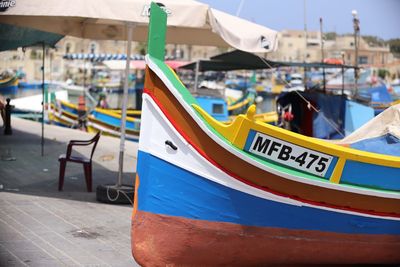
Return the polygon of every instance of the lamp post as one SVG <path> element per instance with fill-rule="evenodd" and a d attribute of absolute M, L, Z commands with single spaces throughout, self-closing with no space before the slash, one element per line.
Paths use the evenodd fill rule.
<path fill-rule="evenodd" d="M 345 58 L 345 54 L 342 50 L 341 54 L 342 60 L 342 71 L 341 69 L 342 73 L 342 89 L 341 94 L 344 95 L 344 70 Z"/>
<path fill-rule="evenodd" d="M 352 13 L 353 18 L 354 38 L 355 56 L 355 60 L 354 64 L 355 68 L 354 70 L 355 86 L 355 96 L 358 92 L 358 48 L 359 42 L 360 26 L 360 22 L 358 16 L 358 14 L 356 10 L 353 10 Z"/>
<path fill-rule="evenodd" d="M 324 50 L 324 43 L 323 26 L 323 20 L 321 16 L 320 21 L 320 26 L 321 44 L 321 63 L 324 64 L 324 57 L 325 59 Z M 325 68 L 324 66 L 322 67 L 323 71 L 323 90 L 325 94 L 326 92 L 326 79 Z"/>

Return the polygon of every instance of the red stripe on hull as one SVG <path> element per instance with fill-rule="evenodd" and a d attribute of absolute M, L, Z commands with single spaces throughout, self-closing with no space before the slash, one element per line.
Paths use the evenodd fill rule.
<path fill-rule="evenodd" d="M 203 221 L 155 214 L 137 210 L 132 221 L 132 253 L 138 263 L 145 266 L 187 265 L 216 266 L 257 266 L 269 264 L 305 264 L 372 263 L 400 263 L 400 236 L 342 234 L 303 230 L 291 230 L 279 228 L 269 228 L 245 226 L 229 223 Z"/>

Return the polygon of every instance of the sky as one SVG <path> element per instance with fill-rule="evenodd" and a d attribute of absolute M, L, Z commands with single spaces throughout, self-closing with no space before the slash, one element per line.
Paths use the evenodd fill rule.
<path fill-rule="evenodd" d="M 385 40 L 396 38 L 400 38 L 400 0 L 197 0 L 209 5 L 213 8 L 235 15 L 239 12 L 239 17 L 252 21 L 278 31 L 286 29 L 293 29 L 304 30 L 304 5 L 306 12 L 306 20 L 307 30 L 319 31 L 320 28 L 319 19 L 323 18 L 323 32 L 335 32 L 339 34 L 353 33 L 352 10 L 357 10 L 360 23 L 360 29 L 361 35 L 371 35 L 379 37 Z"/>

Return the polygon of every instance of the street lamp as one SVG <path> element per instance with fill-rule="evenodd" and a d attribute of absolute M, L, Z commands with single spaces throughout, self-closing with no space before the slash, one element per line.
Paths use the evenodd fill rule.
<path fill-rule="evenodd" d="M 342 51 L 341 53 L 342 63 L 342 88 L 341 94 L 344 95 L 344 77 L 345 79 L 344 72 L 345 56 L 345 52 Z"/>
<path fill-rule="evenodd" d="M 359 42 L 360 26 L 360 22 L 358 16 L 358 14 L 356 10 L 352 10 L 353 22 L 354 34 L 354 38 L 355 56 L 355 60 L 354 64 L 355 68 L 354 70 L 355 86 L 355 94 L 359 93 L 358 92 L 358 48 Z"/>
<path fill-rule="evenodd" d="M 323 26 L 323 20 L 321 16 L 320 21 L 320 26 L 321 44 L 321 62 L 323 65 L 325 56 L 324 53 L 324 43 Z M 326 79 L 325 68 L 324 66 L 322 67 L 323 71 L 323 90 L 325 94 L 326 92 Z"/>

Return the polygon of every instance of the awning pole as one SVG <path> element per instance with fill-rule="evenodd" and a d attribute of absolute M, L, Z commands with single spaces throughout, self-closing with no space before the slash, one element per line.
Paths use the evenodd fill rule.
<path fill-rule="evenodd" d="M 127 22 L 127 38 L 128 36 L 127 45 L 127 55 L 124 82 L 123 95 L 122 108 L 121 125 L 120 127 L 121 131 L 120 144 L 119 159 L 118 180 L 116 186 L 121 188 L 122 183 L 124 154 L 125 144 L 125 137 L 126 123 L 127 111 L 128 91 L 129 81 L 130 61 L 131 49 L 132 37 L 133 23 Z"/>
<path fill-rule="evenodd" d="M 41 155 L 43 158 L 44 154 L 44 114 L 45 96 L 45 74 L 44 70 L 45 64 L 45 44 L 46 43 L 42 42 L 43 53 L 42 58 L 42 115 L 41 140 Z"/>
<path fill-rule="evenodd" d="M 197 92 L 198 84 L 199 69 L 200 67 L 200 61 L 198 60 L 197 62 L 196 60 L 195 76 L 194 89 L 194 93 L 196 93 Z"/>

